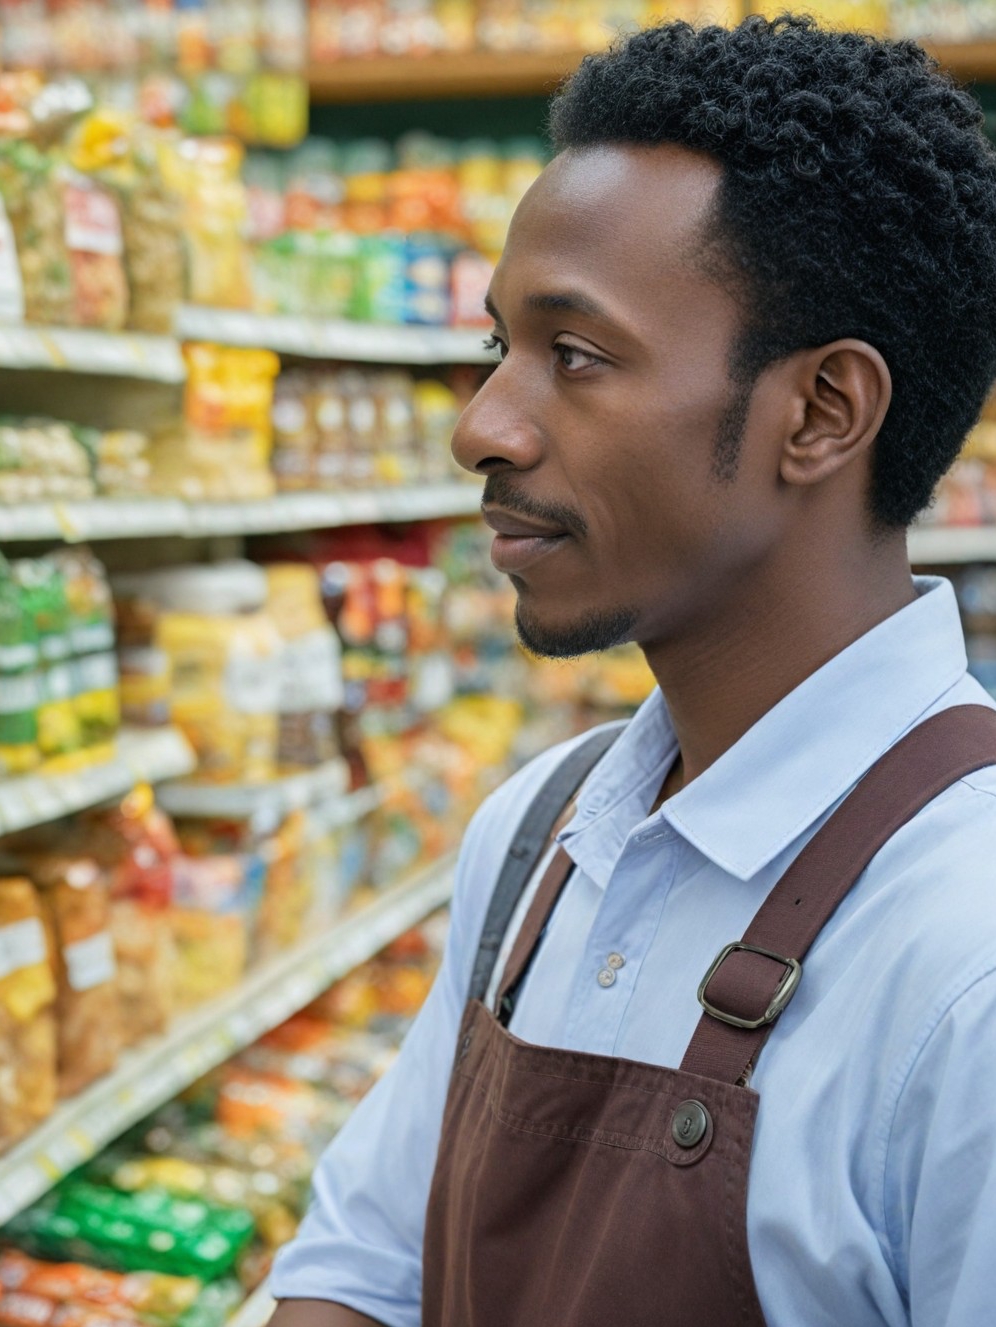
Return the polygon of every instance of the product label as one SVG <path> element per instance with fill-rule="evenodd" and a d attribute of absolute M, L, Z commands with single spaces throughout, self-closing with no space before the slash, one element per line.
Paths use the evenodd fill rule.
<path fill-rule="evenodd" d="M 275 657 L 236 653 L 229 660 L 225 670 L 224 689 L 227 701 L 231 708 L 239 713 L 254 714 L 273 714 L 279 711 L 281 679 L 279 662 Z"/>
<path fill-rule="evenodd" d="M 0 201 L 0 323 L 23 323 L 25 311 L 23 286 L 13 231 L 5 208 Z"/>
<path fill-rule="evenodd" d="M 35 644 L 26 642 L 0 645 L 0 673 L 10 673 L 19 671 L 37 664 L 38 660 L 38 649 Z"/>
<path fill-rule="evenodd" d="M 336 710 L 342 707 L 344 699 L 341 650 L 338 638 L 331 629 L 320 629 L 285 644 L 281 659 L 281 689 L 280 712 L 286 714 Z"/>
<path fill-rule="evenodd" d="M 74 991 L 83 992 L 112 980 L 116 972 L 113 944 L 110 933 L 105 931 L 78 942 L 65 946 L 62 952 L 66 967 L 68 984 Z"/>
<path fill-rule="evenodd" d="M 110 256 L 120 256 L 123 252 L 122 234 L 119 215 L 113 197 L 84 178 L 74 176 L 65 184 L 64 197 L 66 218 L 65 235 L 67 247 L 71 250 L 81 251 Z"/>
<path fill-rule="evenodd" d="M 41 701 L 41 682 L 38 674 L 31 673 L 17 676 L 0 678 L 0 714 L 5 715 L 17 714 L 34 710 Z"/>
<path fill-rule="evenodd" d="M 84 694 L 99 691 L 114 690 L 118 683 L 118 670 L 116 657 L 113 653 L 88 655 L 76 661 L 77 680 L 75 694 Z"/>
<path fill-rule="evenodd" d="M 92 654 L 113 651 L 115 644 L 113 627 L 107 622 L 96 622 L 78 625 L 72 629 L 70 635 L 73 652 L 79 655 Z"/>
<path fill-rule="evenodd" d="M 0 928 L 0 980 L 19 970 L 46 962 L 47 958 L 46 934 L 39 918 L 29 918 Z"/>
<path fill-rule="evenodd" d="M 46 670 L 44 677 L 44 697 L 46 701 L 51 702 L 68 699 L 74 695 L 74 670 L 70 664 L 58 664 L 50 667 Z"/>

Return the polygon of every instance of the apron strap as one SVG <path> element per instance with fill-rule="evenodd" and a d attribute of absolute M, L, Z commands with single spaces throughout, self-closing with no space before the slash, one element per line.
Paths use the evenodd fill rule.
<path fill-rule="evenodd" d="M 548 922 L 574 867 L 574 862 L 563 848 L 558 846 L 548 866 L 517 936 L 502 977 L 497 996 L 497 1016 L 502 1025 L 507 1027 L 512 1015 L 517 991 L 530 967 Z"/>
<path fill-rule="evenodd" d="M 875 855 L 897 831 L 945 789 L 975 770 L 996 764 L 996 711 L 976 704 L 948 708 L 917 726 L 879 759 L 805 847 L 767 897 L 740 941 L 723 949 L 698 988 L 704 1011 L 681 1065 L 681 1070 L 734 1084 L 744 1083 L 777 1018 L 793 995 L 803 972 L 801 962 L 819 933 Z"/>
<path fill-rule="evenodd" d="M 626 723 L 621 722 L 601 728 L 574 747 L 548 778 L 527 809 L 516 831 L 493 892 L 472 971 L 469 992 L 469 1000 L 483 1000 L 492 976 L 499 951 L 519 901 L 549 843 L 552 830 L 590 772 L 619 736 Z"/>

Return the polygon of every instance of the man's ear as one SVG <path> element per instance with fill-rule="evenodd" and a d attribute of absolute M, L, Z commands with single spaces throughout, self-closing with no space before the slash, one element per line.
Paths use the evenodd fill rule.
<path fill-rule="evenodd" d="M 780 460 L 780 476 L 785 483 L 800 486 L 819 484 L 868 452 L 880 430 L 891 401 L 892 387 L 890 371 L 882 355 L 868 343 L 855 339 L 843 339 L 812 351 L 806 351 L 793 358 L 801 419 L 800 425 L 785 443 Z"/>

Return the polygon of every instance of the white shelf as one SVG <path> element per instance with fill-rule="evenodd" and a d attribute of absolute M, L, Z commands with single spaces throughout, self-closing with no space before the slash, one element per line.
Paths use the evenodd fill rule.
<path fill-rule="evenodd" d="M 226 1323 L 226 1327 L 265 1327 L 277 1306 L 275 1301 L 269 1291 L 268 1284 L 264 1283 L 251 1293 Z"/>
<path fill-rule="evenodd" d="M 345 798 L 349 781 L 349 770 L 345 760 L 337 759 L 315 769 L 295 774 L 263 784 L 217 785 L 190 782 L 166 784 L 158 790 L 157 801 L 168 814 L 175 816 L 241 819 L 256 815 L 280 817 L 291 811 L 337 802 Z"/>
<path fill-rule="evenodd" d="M 0 505 L 0 543 L 55 539 L 75 542 L 87 540 L 147 538 L 158 536 L 197 537 L 331 528 L 354 524 L 428 519 L 474 514 L 480 510 L 480 489 L 473 483 L 445 482 L 426 485 L 324 493 L 311 492 L 284 494 L 262 501 L 187 503 L 177 499 L 123 499 L 101 498 L 77 502 Z"/>
<path fill-rule="evenodd" d="M 293 356 L 376 363 L 428 365 L 454 363 L 485 364 L 494 362 L 494 354 L 483 347 L 487 329 L 405 325 L 383 325 L 279 315 L 261 315 L 245 311 L 216 309 L 190 305 L 181 308 L 177 321 L 177 333 L 182 339 L 214 342 L 238 347 L 262 347 Z"/>
<path fill-rule="evenodd" d="M 62 1103 L 50 1118 L 0 1160 L 0 1223 L 5 1222 L 144 1116 L 311 1001 L 329 986 L 450 899 L 455 854 L 384 893 L 370 905 L 321 930 L 249 975 L 237 989 L 176 1021 L 169 1033 L 127 1053 L 114 1071 L 74 1098 Z"/>
<path fill-rule="evenodd" d="M 125 332 L 113 333 L 90 329 L 58 328 L 7 325 L 0 327 L 0 369 L 38 369 L 129 377 L 169 383 L 182 383 L 186 377 L 186 370 L 178 341 L 172 337 Z"/>
<path fill-rule="evenodd" d="M 908 542 L 910 561 L 915 564 L 967 563 L 977 561 L 996 561 L 996 525 L 973 527 L 961 527 L 929 526 L 915 527 L 910 531 Z"/>
<path fill-rule="evenodd" d="M 194 753 L 182 735 L 172 728 L 144 731 L 125 731 L 119 737 L 114 759 L 69 773 L 37 773 L 0 781 L 0 833 L 10 833 L 48 822 L 126 795 L 139 782 L 153 783 L 185 776 L 195 769 Z"/>

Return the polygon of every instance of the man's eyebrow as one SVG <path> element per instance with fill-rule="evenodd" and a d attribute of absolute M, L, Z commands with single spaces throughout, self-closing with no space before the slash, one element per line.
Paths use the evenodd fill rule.
<path fill-rule="evenodd" d="M 560 292 L 537 292 L 526 297 L 525 302 L 530 309 L 540 312 L 559 312 L 576 313 L 594 318 L 610 320 L 609 312 L 599 303 L 583 293 L 573 290 L 567 290 Z M 501 323 L 502 318 L 489 292 L 484 299 L 485 310 L 496 322 Z"/>
<path fill-rule="evenodd" d="M 560 292 L 536 293 L 526 297 L 526 303 L 530 308 L 540 312 L 561 312 L 576 313 L 599 319 L 609 319 L 608 311 L 600 304 L 587 295 L 575 290 L 568 290 Z"/>

